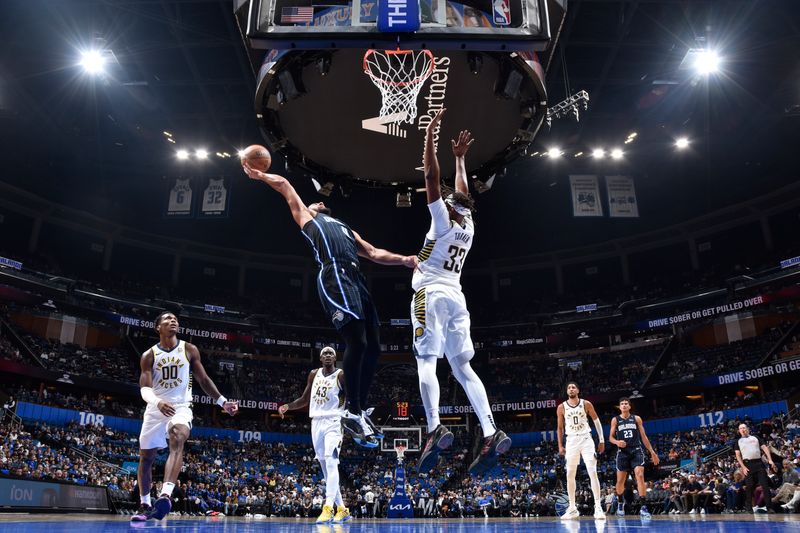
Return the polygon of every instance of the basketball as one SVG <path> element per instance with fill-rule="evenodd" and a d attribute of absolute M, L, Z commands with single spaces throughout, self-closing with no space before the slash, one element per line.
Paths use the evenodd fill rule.
<path fill-rule="evenodd" d="M 242 163 L 246 163 L 252 168 L 264 172 L 268 170 L 271 164 L 271 154 L 264 146 L 258 145 L 250 145 L 242 151 L 240 158 Z"/>

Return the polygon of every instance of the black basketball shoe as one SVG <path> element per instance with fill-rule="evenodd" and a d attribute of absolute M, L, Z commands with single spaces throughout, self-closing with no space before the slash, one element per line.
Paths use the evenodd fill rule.
<path fill-rule="evenodd" d="M 427 435 L 425 446 L 419 460 L 418 467 L 418 472 L 428 472 L 436 466 L 440 453 L 451 446 L 455 436 L 444 426 L 440 424 L 435 430 Z"/>
<path fill-rule="evenodd" d="M 498 456 L 508 451 L 511 445 L 511 440 L 502 430 L 497 430 L 492 436 L 483 438 L 479 452 L 470 466 L 469 469 L 470 474 L 476 475 L 480 476 L 495 466 L 498 461 Z"/>

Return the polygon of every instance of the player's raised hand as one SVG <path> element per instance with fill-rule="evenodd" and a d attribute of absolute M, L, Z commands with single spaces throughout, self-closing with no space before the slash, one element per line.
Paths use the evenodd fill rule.
<path fill-rule="evenodd" d="M 278 412 L 280 416 L 281 419 L 285 419 L 284 418 L 285 413 L 288 411 L 288 404 L 284 404 L 280 406 L 279 407 Z"/>
<path fill-rule="evenodd" d="M 158 403 L 157 407 L 162 414 L 167 417 L 171 417 L 175 415 L 175 410 L 174 406 L 170 403 L 162 400 Z"/>
<path fill-rule="evenodd" d="M 267 177 L 266 173 L 264 173 L 253 168 L 246 162 L 243 162 L 242 165 L 243 170 L 247 176 L 251 179 L 259 181 L 266 181 Z"/>
<path fill-rule="evenodd" d="M 445 108 L 441 108 L 437 113 L 427 127 L 427 132 L 433 132 L 438 125 L 439 125 L 446 110 Z"/>
<path fill-rule="evenodd" d="M 231 416 L 235 416 L 239 410 L 238 401 L 225 401 L 222 406 L 223 410 Z"/>
<path fill-rule="evenodd" d="M 474 138 L 472 138 L 471 133 L 467 130 L 462 130 L 459 134 L 458 138 L 451 140 L 452 150 L 455 157 L 464 157 L 470 147 L 474 141 Z"/>

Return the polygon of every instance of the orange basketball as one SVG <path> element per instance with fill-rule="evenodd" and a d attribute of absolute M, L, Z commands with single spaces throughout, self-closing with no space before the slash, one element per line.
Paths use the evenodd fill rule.
<path fill-rule="evenodd" d="M 241 152 L 240 160 L 244 163 L 246 162 L 251 168 L 264 172 L 268 170 L 271 164 L 271 155 L 265 146 L 258 145 L 250 145 Z"/>

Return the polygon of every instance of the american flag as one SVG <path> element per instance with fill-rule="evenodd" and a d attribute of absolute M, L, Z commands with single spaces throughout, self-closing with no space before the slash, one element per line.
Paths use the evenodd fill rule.
<path fill-rule="evenodd" d="M 286 23 L 312 23 L 314 12 L 314 7 L 283 7 L 281 11 L 281 22 Z"/>

